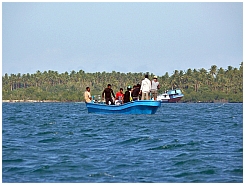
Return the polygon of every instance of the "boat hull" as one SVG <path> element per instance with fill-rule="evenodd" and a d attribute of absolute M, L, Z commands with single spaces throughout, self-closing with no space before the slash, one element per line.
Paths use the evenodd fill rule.
<path fill-rule="evenodd" d="M 173 98 L 168 100 L 168 103 L 176 103 L 181 100 L 182 97 L 176 97 L 178 98 Z"/>
<path fill-rule="evenodd" d="M 127 103 L 120 105 L 110 105 L 95 103 L 86 103 L 86 106 L 88 110 L 88 113 L 107 114 L 155 114 L 157 110 L 161 105 L 161 103 L 160 101 L 142 100 L 138 100 L 140 101 L 135 101 Z"/>

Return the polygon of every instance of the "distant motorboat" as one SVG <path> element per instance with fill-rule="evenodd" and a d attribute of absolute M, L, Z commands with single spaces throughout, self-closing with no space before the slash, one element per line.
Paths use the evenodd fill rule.
<path fill-rule="evenodd" d="M 161 102 L 159 101 L 145 100 L 136 100 L 138 101 L 134 101 L 126 103 L 119 105 L 109 105 L 102 103 L 96 103 L 92 102 L 90 103 L 86 103 L 86 106 L 88 110 L 88 113 L 108 114 L 155 114 L 157 110 L 161 105 Z"/>
<path fill-rule="evenodd" d="M 185 95 L 183 94 L 182 93 L 180 89 L 176 89 L 174 90 L 169 90 L 164 93 L 157 96 L 157 100 L 162 102 L 163 103 L 175 103 L 179 101 L 180 101 L 180 99 Z"/>
<path fill-rule="evenodd" d="M 162 103 L 168 103 L 170 99 L 169 94 L 165 93 L 162 94 L 157 96 L 157 101 L 160 101 Z"/>

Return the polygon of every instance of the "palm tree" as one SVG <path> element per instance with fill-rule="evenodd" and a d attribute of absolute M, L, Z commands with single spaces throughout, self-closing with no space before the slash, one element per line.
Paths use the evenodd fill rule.
<path fill-rule="evenodd" d="M 170 78 L 170 82 L 171 84 L 172 90 L 178 88 L 179 86 L 179 71 L 177 70 L 175 70 L 173 74 Z"/>
<path fill-rule="evenodd" d="M 210 70 L 210 74 L 215 78 L 215 76 L 217 72 L 217 66 L 216 65 L 212 65 Z"/>
<path fill-rule="evenodd" d="M 16 75 L 15 74 L 11 74 L 10 77 L 10 89 L 12 92 L 15 88 L 16 90 Z"/>
<path fill-rule="evenodd" d="M 217 82 L 215 82 L 215 80 L 217 72 L 217 66 L 216 65 L 212 65 L 209 74 L 210 72 L 211 78 L 211 82 L 212 86 L 214 89 L 215 91 L 217 87 Z"/>
<path fill-rule="evenodd" d="M 197 92 L 199 87 L 201 83 L 200 78 L 201 80 L 200 75 L 200 74 L 195 68 L 193 71 L 193 75 L 194 79 L 193 77 L 194 82 L 194 86 L 195 92 Z"/>

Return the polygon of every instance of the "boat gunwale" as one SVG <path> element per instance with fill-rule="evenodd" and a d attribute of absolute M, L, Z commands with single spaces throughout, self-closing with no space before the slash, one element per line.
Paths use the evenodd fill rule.
<path fill-rule="evenodd" d="M 132 101 L 124 104 L 118 105 L 111 105 L 96 103 L 86 103 L 87 108 L 93 108 L 107 110 L 121 110 L 134 107 L 137 106 L 155 107 L 159 107 L 161 106 L 161 102 L 160 101 L 146 100 L 135 100 L 137 101 Z"/>

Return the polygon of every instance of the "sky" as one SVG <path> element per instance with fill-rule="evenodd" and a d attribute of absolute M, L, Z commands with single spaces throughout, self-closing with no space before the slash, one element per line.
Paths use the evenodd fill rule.
<path fill-rule="evenodd" d="M 161 76 L 168 72 L 170 76 L 175 70 L 202 69 L 209 70 L 212 65 L 226 69 L 230 66 L 239 68 L 240 64 L 243 60 L 243 2 L 234 3 L 224 2 L 208 2 L 204 3 L 196 2 L 175 2 L 171 3 L 163 2 L 138 2 L 134 3 L 128 2 L 96 2 L 52 3 L 44 2 L 38 3 L 2 2 L 2 74 L 34 73 L 38 70 L 42 72 L 50 70 L 59 72 L 59 73 L 83 70 L 87 73 L 104 72 L 110 72 L 114 71 L 124 73 L 133 72 L 131 73 L 148 72 Z"/>

